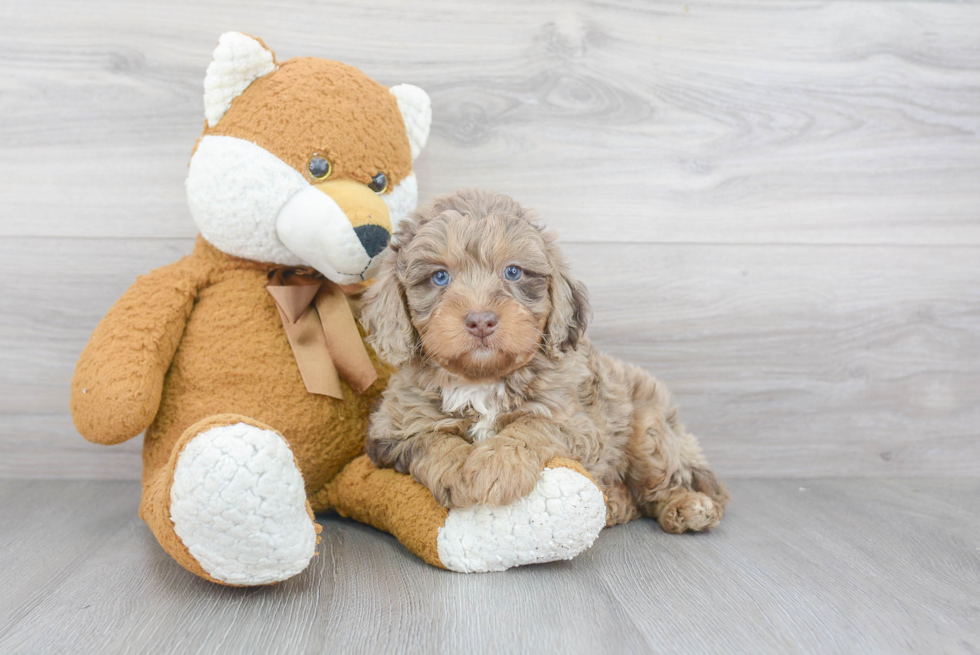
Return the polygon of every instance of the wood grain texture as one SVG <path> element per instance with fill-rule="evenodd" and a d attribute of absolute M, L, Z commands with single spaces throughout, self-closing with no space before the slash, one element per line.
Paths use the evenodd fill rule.
<path fill-rule="evenodd" d="M 656 242 L 980 244 L 980 39 L 980 7 L 976 3 L 735 1 L 694 4 L 650 1 L 457 3 L 449 0 L 311 3 L 239 1 L 140 3 L 110 0 L 74 4 L 58 0 L 7 0 L 0 9 L 0 55 L 4 59 L 0 172 L 0 234 L 11 236 L 193 236 L 182 189 L 187 160 L 202 123 L 202 78 L 218 34 L 231 28 L 261 35 L 283 59 L 299 55 L 339 58 L 387 83 L 412 82 L 427 88 L 434 101 L 433 137 L 417 168 L 423 197 L 472 185 L 498 189 L 560 218 L 568 240 Z"/>
<path fill-rule="evenodd" d="M 976 475 L 980 467 L 980 369 L 980 281 L 974 249 L 812 246 L 566 244 L 565 251 L 575 273 L 588 284 L 596 316 L 588 332 L 598 348 L 646 368 L 673 389 L 684 422 L 700 438 L 714 466 L 726 476 L 917 475 Z M 23 275 L 24 283 L 7 291 L 0 326 L 0 475 L 139 479 L 138 442 L 112 448 L 89 446 L 75 432 L 67 415 L 68 385 L 76 358 L 97 322 L 134 277 L 190 251 L 191 240 L 11 239 L 0 245 L 0 276 Z"/>
<path fill-rule="evenodd" d="M 68 383 L 77 357 L 96 322 L 135 277 L 188 252 L 194 231 L 182 187 L 189 153 L 202 125 L 202 80 L 218 34 L 234 28 L 263 36 L 282 59 L 303 54 L 341 59 L 388 84 L 411 82 L 427 88 L 434 102 L 433 134 L 417 166 L 423 199 L 464 186 L 482 186 L 513 194 L 559 231 L 578 274 L 590 285 L 597 313 L 592 335 L 599 346 L 660 376 L 675 392 L 684 417 L 719 470 L 729 476 L 974 475 L 980 468 L 980 91 L 980 4 L 952 2 L 716 2 L 701 4 L 627 0 L 460 3 L 447 0 L 307 3 L 216 0 L 134 3 L 121 0 L 5 0 L 0 8 L 0 272 L 8 282 L 0 290 L 0 476 L 135 479 L 139 474 L 138 439 L 112 450 L 87 445 L 76 434 L 67 415 Z"/>
<path fill-rule="evenodd" d="M 342 519 L 325 517 L 321 555 L 297 578 L 272 587 L 245 589 L 218 587 L 186 573 L 165 554 L 135 515 L 138 483 L 1 482 L 0 494 L 17 502 L 0 504 L 0 562 L 5 572 L 5 592 L 0 600 L 0 652 L 117 652 L 466 653 L 972 653 L 980 649 L 980 618 L 975 601 L 980 578 L 980 521 L 970 502 L 980 494 L 980 480 L 877 480 L 740 480 L 733 485 L 735 500 L 719 529 L 704 535 L 668 536 L 649 520 L 605 530 L 592 548 L 574 561 L 516 569 L 504 573 L 463 575 L 435 569 L 412 557 L 390 536 Z M 45 539 L 39 518 L 58 523 L 58 532 Z"/>

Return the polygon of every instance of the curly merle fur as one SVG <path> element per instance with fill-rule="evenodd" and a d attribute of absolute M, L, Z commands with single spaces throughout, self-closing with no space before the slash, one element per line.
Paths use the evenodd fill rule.
<path fill-rule="evenodd" d="M 557 455 L 579 460 L 606 494 L 609 526 L 643 516 L 656 517 L 667 532 L 707 530 L 720 522 L 729 494 L 710 469 L 695 437 L 683 428 L 666 387 L 644 371 L 594 350 L 585 333 L 591 315 L 586 288 L 571 276 L 553 234 L 538 226 L 533 215 L 509 196 L 468 189 L 420 208 L 398 228 L 376 284 L 368 291 L 361 317 L 371 342 L 384 358 L 400 368 L 390 381 L 379 410 L 372 417 L 366 449 L 374 464 L 412 474 L 446 507 L 507 504 L 527 494 L 535 486 L 543 464 Z M 470 312 L 492 312 L 499 322 L 490 336 L 473 335 L 464 324 Z M 507 279 L 503 272 L 512 265 L 522 270 L 518 280 Z M 450 283 L 439 286 L 432 277 L 438 271 L 446 271 Z"/>

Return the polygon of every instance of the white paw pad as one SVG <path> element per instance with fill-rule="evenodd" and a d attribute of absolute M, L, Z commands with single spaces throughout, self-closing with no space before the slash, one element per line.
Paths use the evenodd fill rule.
<path fill-rule="evenodd" d="M 180 454 L 171 491 L 171 516 L 176 532 L 191 554 L 211 577 L 225 583 L 241 585 L 260 585 L 288 579 L 305 569 L 314 554 L 316 543 L 315 525 L 307 513 L 304 483 L 288 445 L 277 433 L 243 423 L 208 429 L 191 440 Z"/>
<path fill-rule="evenodd" d="M 545 469 L 531 494 L 507 506 L 499 507 L 478 506 L 460 510 L 451 510 L 437 537 L 439 559 L 446 568 L 460 572 L 477 572 L 500 571 L 519 565 L 571 559 L 592 545 L 606 521 L 606 507 L 602 491 L 587 477 L 567 468 Z"/>

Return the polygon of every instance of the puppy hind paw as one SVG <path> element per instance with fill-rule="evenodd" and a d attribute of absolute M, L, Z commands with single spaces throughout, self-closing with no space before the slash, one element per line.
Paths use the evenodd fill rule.
<path fill-rule="evenodd" d="M 712 470 L 705 468 L 694 468 L 692 471 L 692 486 L 695 491 L 703 492 L 711 498 L 715 504 L 719 505 L 723 508 L 730 502 L 731 496 L 724 484 L 719 481 Z"/>
<path fill-rule="evenodd" d="M 676 496 L 665 502 L 659 514 L 658 520 L 663 530 L 669 533 L 679 534 L 689 531 L 705 531 L 717 526 L 723 515 L 723 507 L 706 494 L 699 492 L 688 492 Z"/>

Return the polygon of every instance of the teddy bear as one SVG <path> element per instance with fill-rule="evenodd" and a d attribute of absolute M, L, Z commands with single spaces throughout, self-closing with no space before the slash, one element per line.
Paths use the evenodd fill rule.
<path fill-rule="evenodd" d="M 412 164 L 428 139 L 431 103 L 423 90 L 405 83 L 387 88 L 347 64 L 305 56 L 280 62 L 260 39 L 235 31 L 221 36 L 204 80 L 204 129 L 192 152 L 185 185 L 190 211 L 200 233 L 190 255 L 138 278 L 98 324 L 78 361 L 71 387 L 71 410 L 77 430 L 89 441 L 112 446 L 144 433 L 140 515 L 165 551 L 185 569 L 211 582 L 235 586 L 271 584 L 294 577 L 309 565 L 321 537 L 315 513 L 333 511 L 391 533 L 421 559 L 438 567 L 465 572 L 503 570 L 513 566 L 573 557 L 591 545 L 607 519 L 603 494 L 579 464 L 562 459 L 547 463 L 533 492 L 509 506 L 446 510 L 410 475 L 375 468 L 362 452 L 370 412 L 392 371 L 366 343 L 357 319 L 360 294 L 376 272 L 393 229 L 417 205 L 418 191 Z"/>

